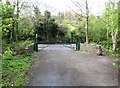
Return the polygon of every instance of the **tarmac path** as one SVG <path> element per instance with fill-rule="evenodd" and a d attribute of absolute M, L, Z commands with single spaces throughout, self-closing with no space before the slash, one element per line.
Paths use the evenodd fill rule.
<path fill-rule="evenodd" d="M 112 60 L 107 56 L 99 56 L 95 54 L 88 53 L 84 53 L 77 51 L 75 51 L 69 48 L 62 45 L 50 45 L 43 50 L 37 53 L 37 58 L 39 58 L 40 62 L 37 67 L 32 68 L 29 73 L 29 77 L 28 86 L 118 86 L 118 69 L 112 65 Z"/>

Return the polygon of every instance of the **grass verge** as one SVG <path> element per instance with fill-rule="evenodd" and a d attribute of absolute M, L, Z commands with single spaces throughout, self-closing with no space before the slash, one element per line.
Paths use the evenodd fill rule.
<path fill-rule="evenodd" d="M 6 50 L 8 51 L 3 54 L 2 65 L 2 85 L 3 87 L 8 86 L 26 86 L 27 78 L 27 74 L 30 68 L 33 56 L 33 55 L 32 53 L 28 53 L 20 55 L 12 56 L 12 54 L 11 50 Z"/>

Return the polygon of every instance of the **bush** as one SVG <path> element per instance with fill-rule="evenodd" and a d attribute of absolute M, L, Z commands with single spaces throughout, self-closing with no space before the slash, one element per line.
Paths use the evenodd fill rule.
<path fill-rule="evenodd" d="M 2 66 L 2 78 L 3 78 L 2 82 L 2 86 L 23 86 L 27 83 L 25 83 L 27 79 L 26 76 L 26 74 L 30 67 L 30 63 L 32 59 L 32 54 L 28 53 L 30 54 L 26 54 L 14 56 L 12 55 L 13 53 L 12 49 L 8 48 L 3 54 L 3 58 L 2 63 L 3 61 Z"/>
<path fill-rule="evenodd" d="M 27 41 L 14 42 L 12 43 L 10 47 L 12 47 L 14 51 L 14 55 L 19 55 L 27 53 L 27 52 L 26 48 L 29 46 L 33 45 L 34 44 L 33 41 L 31 41 L 25 40 Z"/>

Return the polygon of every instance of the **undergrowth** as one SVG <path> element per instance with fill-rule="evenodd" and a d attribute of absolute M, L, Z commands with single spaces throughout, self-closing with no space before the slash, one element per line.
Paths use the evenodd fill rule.
<path fill-rule="evenodd" d="M 32 59 L 33 54 L 32 53 L 28 53 L 20 55 L 13 56 L 13 52 L 11 48 L 9 48 L 3 53 L 2 66 L 2 86 L 25 86 L 26 84 L 27 78 L 26 74 L 27 75 L 28 70 L 29 70 Z"/>

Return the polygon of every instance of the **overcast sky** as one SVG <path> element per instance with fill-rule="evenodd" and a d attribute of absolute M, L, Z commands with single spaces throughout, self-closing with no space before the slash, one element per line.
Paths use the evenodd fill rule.
<path fill-rule="evenodd" d="M 85 0 L 26 0 L 24 1 L 28 1 L 34 4 L 37 4 L 42 12 L 44 12 L 45 9 L 46 11 L 46 9 L 51 11 L 53 15 L 57 14 L 59 12 L 70 11 L 71 9 L 70 8 L 74 9 L 76 12 L 81 11 L 77 8 L 76 7 L 72 2 L 73 1 L 79 1 L 82 7 L 84 13 L 85 11 Z M 100 14 L 104 11 L 105 7 L 105 3 L 109 0 L 88 0 L 88 1 L 90 12 L 91 13 L 95 15 L 99 15 Z M 12 1 L 16 1 L 14 0 L 9 0 Z M 2 0 L 4 1 L 6 0 Z M 21 0 L 23 1 L 25 0 Z"/>
<path fill-rule="evenodd" d="M 42 3 L 46 3 L 45 7 L 41 5 L 40 5 L 41 10 L 48 9 L 48 10 L 51 10 L 53 14 L 55 14 L 60 11 L 60 12 L 72 10 L 70 8 L 74 9 L 76 11 L 78 12 L 78 8 L 77 9 L 75 5 L 72 3 L 72 0 L 31 0 L 31 2 L 37 2 L 37 3 L 42 4 Z M 101 14 L 104 11 L 105 8 L 105 4 L 108 0 L 88 0 L 88 3 L 89 3 L 89 9 L 90 9 L 90 13 L 93 13 L 95 15 Z M 79 1 L 83 8 L 82 8 L 84 13 L 85 12 L 85 0 L 73 0 L 73 1 Z M 48 8 L 44 8 L 48 6 Z M 51 10 L 53 8 L 54 10 Z M 43 9 L 42 7 L 44 7 Z"/>

